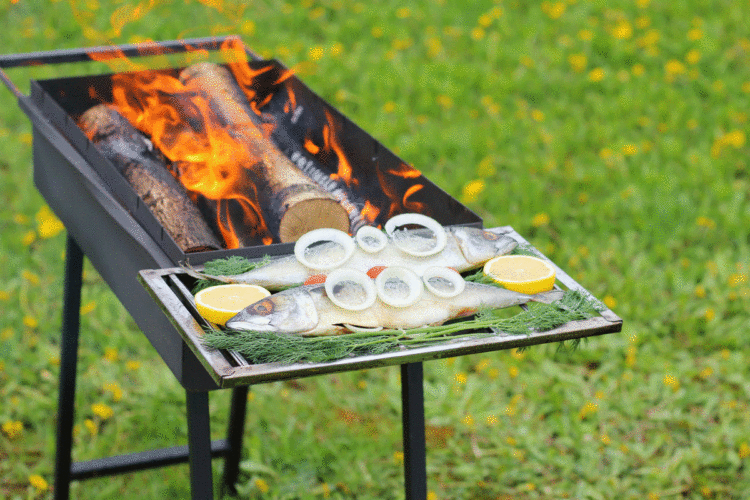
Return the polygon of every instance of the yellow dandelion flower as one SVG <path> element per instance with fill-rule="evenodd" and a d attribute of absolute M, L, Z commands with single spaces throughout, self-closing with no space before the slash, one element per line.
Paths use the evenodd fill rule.
<path fill-rule="evenodd" d="M 488 369 L 487 373 L 488 379 L 489 377 L 492 381 L 498 378 L 500 373 L 499 369 L 495 367 L 493 367 Z"/>
<path fill-rule="evenodd" d="M 518 367 L 514 366 L 510 366 L 508 369 L 508 373 L 511 378 L 515 378 L 519 375 L 519 371 Z"/>
<path fill-rule="evenodd" d="M 594 35 L 592 31 L 587 29 L 583 29 L 579 31 L 577 35 L 580 40 L 585 41 L 590 41 L 592 40 Z"/>
<path fill-rule="evenodd" d="M 748 274 L 744 273 L 734 273 L 729 276 L 727 282 L 730 287 L 735 287 L 739 286 L 748 282 Z"/>
<path fill-rule="evenodd" d="M 131 360 L 126 362 L 126 369 L 130 371 L 134 371 L 140 368 L 141 364 L 139 361 Z"/>
<path fill-rule="evenodd" d="M 638 63 L 636 63 L 632 68 L 632 74 L 635 76 L 642 76 L 645 72 L 645 68 L 642 64 Z"/>
<path fill-rule="evenodd" d="M 636 0 L 636 5 L 640 8 L 644 9 L 648 7 L 650 4 L 650 0 Z"/>
<path fill-rule="evenodd" d="M 696 220 L 696 224 L 700 227 L 702 227 L 708 229 L 713 229 L 717 226 L 714 220 L 708 217 L 704 216 L 699 216 Z"/>
<path fill-rule="evenodd" d="M 674 376 L 670 374 L 666 374 L 663 380 L 664 385 L 670 388 L 674 391 L 678 390 L 680 386 L 678 379 Z"/>
<path fill-rule="evenodd" d="M 334 57 L 337 57 L 341 55 L 344 49 L 343 43 L 337 42 L 331 46 L 329 50 L 330 54 Z"/>
<path fill-rule="evenodd" d="M 81 315 L 85 315 L 90 313 L 95 309 L 96 305 L 95 301 L 90 301 L 80 307 L 80 313 Z"/>
<path fill-rule="evenodd" d="M 477 175 L 483 178 L 490 177 L 496 173 L 494 162 L 494 158 L 491 156 L 487 156 L 479 162 L 477 169 Z"/>
<path fill-rule="evenodd" d="M 693 28 L 688 31 L 687 36 L 688 40 L 695 41 L 701 39 L 703 36 L 703 32 L 701 29 L 697 28 Z"/>
<path fill-rule="evenodd" d="M 486 418 L 486 423 L 491 426 L 493 425 L 497 425 L 499 421 L 497 417 L 494 415 L 488 415 Z"/>
<path fill-rule="evenodd" d="M 367 382 L 364 380 L 359 380 L 357 384 L 358 389 L 363 390 L 365 390 L 367 387 Z"/>
<path fill-rule="evenodd" d="M 475 27 L 471 30 L 470 35 L 472 39 L 477 41 L 482 40 L 485 36 L 485 31 L 483 28 L 479 27 Z"/>
<path fill-rule="evenodd" d="M 706 291 L 704 286 L 700 284 L 696 286 L 694 290 L 694 294 L 697 298 L 701 298 L 701 299 L 706 297 Z"/>
<path fill-rule="evenodd" d="M 606 295 L 603 299 L 603 301 L 604 305 L 610 309 L 614 309 L 616 307 L 617 303 L 616 299 L 611 295 Z"/>
<path fill-rule="evenodd" d="M 461 385 L 466 383 L 467 381 L 467 375 L 464 373 L 455 373 L 454 378 L 456 383 Z"/>
<path fill-rule="evenodd" d="M 320 46 L 314 46 L 316 47 L 311 47 L 308 51 L 308 58 L 313 61 L 317 61 L 321 59 L 325 54 L 325 50 Z"/>
<path fill-rule="evenodd" d="M 105 350 L 104 355 L 104 359 L 105 359 L 110 362 L 114 362 L 118 360 L 119 357 L 118 352 L 115 348 L 110 347 L 106 347 Z"/>
<path fill-rule="evenodd" d="M 593 82 L 599 82 L 603 80 L 605 76 L 605 72 L 604 69 L 600 68 L 595 68 L 589 72 L 589 80 Z"/>
<path fill-rule="evenodd" d="M 506 439 L 506 443 L 511 446 L 515 446 L 517 445 L 517 441 L 514 437 L 510 436 L 509 435 Z"/>
<path fill-rule="evenodd" d="M 104 385 L 104 391 L 111 393 L 114 401 L 116 402 L 121 400 L 123 395 L 122 390 L 118 384 L 114 383 L 108 383 Z"/>
<path fill-rule="evenodd" d="M 454 104 L 453 100 L 450 96 L 444 95 L 440 94 L 442 95 L 437 96 L 436 101 L 439 106 L 446 110 L 452 108 Z"/>
<path fill-rule="evenodd" d="M 647 16 L 641 16 L 636 19 L 635 24 L 638 29 L 644 29 L 650 26 L 651 21 L 649 17 Z"/>
<path fill-rule="evenodd" d="M 623 155 L 627 156 L 631 156 L 637 154 L 638 152 L 638 146 L 634 144 L 627 144 L 622 147 L 622 151 Z"/>
<path fill-rule="evenodd" d="M 37 474 L 33 474 L 28 477 L 29 484 L 33 487 L 39 492 L 44 492 L 48 490 L 49 486 L 46 480 L 42 476 Z"/>
<path fill-rule="evenodd" d="M 402 7 L 396 10 L 396 15 L 399 19 L 403 19 L 407 18 L 411 16 L 411 12 L 409 8 L 407 7 Z"/>
<path fill-rule="evenodd" d="M 24 246 L 28 246 L 32 244 L 36 239 L 36 233 L 32 230 L 30 230 L 25 233 L 21 241 Z"/>
<path fill-rule="evenodd" d="M 489 13 L 486 13 L 481 15 L 478 19 L 478 23 L 481 27 L 486 28 L 490 26 L 492 24 L 493 18 Z"/>
<path fill-rule="evenodd" d="M 743 442 L 739 447 L 738 452 L 739 457 L 744 459 L 750 456 L 750 446 L 747 442 Z"/>
<path fill-rule="evenodd" d="M 526 351 L 517 348 L 513 348 L 510 353 L 511 357 L 515 358 L 513 359 L 521 360 L 525 358 L 527 354 Z"/>
<path fill-rule="evenodd" d="M 542 3 L 542 10 L 552 19 L 559 19 L 564 13 L 566 9 L 566 4 L 563 2 L 559 2 L 551 3 L 546 1 Z"/>
<path fill-rule="evenodd" d="M 571 54 L 568 58 L 568 62 L 573 70 L 577 72 L 581 72 L 586 69 L 587 62 L 587 58 L 585 54 L 579 53 L 577 54 Z"/>
<path fill-rule="evenodd" d="M 404 453 L 400 451 L 395 451 L 393 454 L 393 459 L 394 463 L 398 464 L 402 464 L 404 460 Z"/>
<path fill-rule="evenodd" d="M 40 279 L 38 275 L 28 270 L 23 270 L 21 274 L 21 277 L 26 281 L 33 285 L 37 285 L 40 283 Z"/>
<path fill-rule="evenodd" d="M 532 226 L 535 227 L 540 227 L 545 225 L 549 223 L 550 222 L 550 218 L 548 214 L 546 213 L 537 213 L 533 218 L 531 222 Z"/>
<path fill-rule="evenodd" d="M 383 107 L 383 111 L 387 113 L 391 113 L 395 111 L 396 107 L 396 105 L 393 101 L 389 101 L 385 103 Z"/>
<path fill-rule="evenodd" d="M 477 179 L 471 181 L 464 186 L 462 194 L 462 197 L 465 202 L 470 203 L 475 201 L 480 193 L 482 193 L 485 187 L 485 183 L 482 179 Z"/>
<path fill-rule="evenodd" d="M 254 482 L 255 488 L 262 493 L 266 493 L 268 492 L 270 488 L 268 484 L 264 479 L 260 478 L 256 478 Z"/>
<path fill-rule="evenodd" d="M 462 421 L 465 425 L 469 427 L 473 427 L 475 423 L 473 418 L 470 414 L 466 414 Z"/>
<path fill-rule="evenodd" d="M 633 33 L 633 29 L 631 24 L 626 20 L 622 20 L 616 25 L 612 28 L 611 33 L 614 38 L 619 39 L 629 39 Z"/>
<path fill-rule="evenodd" d="M 0 428 L 5 435 L 8 439 L 13 440 L 17 438 L 22 434 L 23 430 L 23 423 L 19 421 L 5 421 Z"/>
<path fill-rule="evenodd" d="M 43 205 L 37 213 L 35 217 L 37 222 L 39 236 L 44 239 L 52 238 L 58 234 L 64 229 L 64 225 L 62 223 L 51 210 L 47 205 Z"/>
<path fill-rule="evenodd" d="M 578 196 L 578 200 L 579 204 L 583 205 L 587 203 L 589 200 L 589 196 L 587 193 L 583 192 L 580 192 Z"/>
<path fill-rule="evenodd" d="M 29 220 L 29 217 L 24 214 L 18 213 L 13 215 L 13 221 L 20 225 L 24 225 L 28 224 Z"/>
<path fill-rule="evenodd" d="M 371 29 L 371 35 L 375 38 L 379 38 L 383 36 L 384 32 L 382 27 L 376 26 Z"/>
<path fill-rule="evenodd" d="M 637 40 L 638 45 L 643 48 L 654 48 L 658 42 L 660 38 L 660 33 L 656 29 L 652 29 L 647 31 L 644 35 Z"/>
<path fill-rule="evenodd" d="M 603 433 L 600 437 L 600 441 L 605 445 L 609 445 L 611 443 L 611 439 L 608 435 L 604 434 Z"/>
<path fill-rule="evenodd" d="M 599 156 L 600 158 L 605 160 L 611 157 L 612 155 L 612 150 L 609 148 L 602 148 L 599 152 Z"/>
<path fill-rule="evenodd" d="M 0 340 L 8 340 L 13 336 L 14 332 L 13 328 L 7 327 L 0 332 Z"/>
<path fill-rule="evenodd" d="M 688 63 L 691 64 L 695 64 L 699 62 L 701 58 L 701 56 L 700 52 L 696 49 L 692 49 L 687 53 L 685 58 Z"/>
<path fill-rule="evenodd" d="M 591 402 L 587 402 L 581 409 L 579 412 L 579 418 L 582 420 L 586 418 L 590 415 L 598 411 L 598 404 Z"/>
<path fill-rule="evenodd" d="M 705 380 L 710 377 L 713 373 L 713 368 L 711 367 L 707 367 L 705 368 L 699 372 L 699 377 L 704 380 Z"/>
<path fill-rule="evenodd" d="M 430 490 L 427 494 L 427 500 L 438 500 L 439 497 L 438 496 L 434 491 Z"/>
<path fill-rule="evenodd" d="M 95 403 L 91 405 L 91 409 L 94 414 L 103 420 L 106 420 L 110 418 L 114 415 L 114 410 L 106 404 L 102 403 Z"/>
<path fill-rule="evenodd" d="M 526 457 L 526 453 L 524 450 L 516 449 L 513 452 L 513 456 L 516 460 L 520 461 L 524 461 Z"/>
<path fill-rule="evenodd" d="M 716 314 L 714 309 L 709 307 L 704 312 L 703 316 L 706 321 L 711 321 L 715 318 Z"/>

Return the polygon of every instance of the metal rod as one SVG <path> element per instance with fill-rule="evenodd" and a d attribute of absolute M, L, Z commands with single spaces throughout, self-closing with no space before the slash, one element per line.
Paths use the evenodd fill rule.
<path fill-rule="evenodd" d="M 239 41 L 239 37 L 233 35 L 224 37 L 210 37 L 145 43 L 141 44 L 126 44 L 111 46 L 103 46 L 88 48 L 59 49 L 55 50 L 15 54 L 0 55 L 0 68 L 8 68 L 24 66 L 36 66 L 46 64 L 54 64 L 84 62 L 117 58 L 124 56 L 131 57 L 148 56 L 179 53 L 197 50 L 218 50 L 226 40 L 234 38 Z"/>
<path fill-rule="evenodd" d="M 236 494 L 236 484 L 239 474 L 239 465 L 241 457 L 245 424 L 248 390 L 247 386 L 233 388 L 227 436 L 227 441 L 229 445 L 229 449 L 225 459 L 223 478 L 223 486 L 229 494 Z"/>
<path fill-rule="evenodd" d="M 64 280 L 59 385 L 55 463 L 54 496 L 55 500 L 68 500 L 69 490 L 71 478 L 71 455 L 76 381 L 82 276 L 84 254 L 73 238 L 68 233 L 67 240 Z"/>
<path fill-rule="evenodd" d="M 191 498 L 195 500 L 205 500 L 213 498 L 213 478 L 211 460 L 210 419 L 208 401 L 208 392 L 204 391 L 196 392 L 186 391 L 186 398 L 188 433 L 189 460 L 190 470 Z"/>
<path fill-rule="evenodd" d="M 401 365 L 402 407 L 404 467 L 406 500 L 425 500 L 427 495 L 425 422 L 424 413 L 423 366 L 421 362 L 417 362 Z"/>
<path fill-rule="evenodd" d="M 73 463 L 71 469 L 71 480 L 82 480 L 143 470 L 173 465 L 188 462 L 189 458 L 189 449 L 188 445 L 183 445 L 127 454 Z M 211 441 L 211 457 L 226 456 L 230 449 L 229 442 L 224 439 Z"/>

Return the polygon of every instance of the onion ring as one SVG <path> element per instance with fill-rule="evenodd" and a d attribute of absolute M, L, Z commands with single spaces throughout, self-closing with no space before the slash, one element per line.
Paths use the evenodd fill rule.
<path fill-rule="evenodd" d="M 331 228 L 321 228 L 310 231 L 301 236 L 296 242 L 294 248 L 294 252 L 297 259 L 300 263 L 309 268 L 322 271 L 329 270 L 340 266 L 348 260 L 354 251 L 355 247 L 353 239 L 345 232 Z M 338 261 L 330 263 L 316 264 L 309 261 L 305 255 L 305 251 L 313 244 L 326 241 L 331 241 L 340 245 L 344 248 L 345 254 L 344 258 Z"/>
<path fill-rule="evenodd" d="M 355 311 L 363 310 L 373 305 L 377 297 L 376 287 L 372 279 L 364 272 L 349 268 L 339 268 L 328 274 L 324 287 L 328 298 L 337 306 L 348 310 Z M 365 298 L 363 302 L 359 304 L 353 304 L 342 301 L 335 296 L 335 286 L 345 281 L 349 281 L 362 286 L 365 292 Z"/>
<path fill-rule="evenodd" d="M 422 278 L 427 289 L 436 296 L 443 298 L 451 298 L 461 293 L 465 287 L 465 281 L 461 275 L 456 271 L 447 267 L 440 267 L 437 266 L 426 269 Z M 430 283 L 430 278 L 437 278 L 447 280 L 453 286 L 453 290 L 447 290 L 439 288 Z"/>
<path fill-rule="evenodd" d="M 375 284 L 379 299 L 386 304 L 395 307 L 406 307 L 415 303 L 421 296 L 424 286 L 423 282 L 415 272 L 407 268 L 398 266 L 393 266 L 387 268 L 380 273 L 375 280 Z M 394 295 L 392 291 L 388 289 L 389 285 L 388 281 L 398 280 L 407 285 L 408 291 L 405 297 L 401 297 Z"/>
<path fill-rule="evenodd" d="M 388 238 L 386 234 L 374 227 L 370 226 L 362 226 L 356 233 L 355 238 L 358 245 L 362 250 L 368 253 L 376 253 L 385 248 L 388 242 Z M 374 240 L 375 240 L 374 245 L 368 242 Z"/>
<path fill-rule="evenodd" d="M 392 217 L 386 222 L 384 227 L 387 234 L 393 239 L 394 243 L 401 250 L 411 255 L 420 257 L 433 255 L 443 250 L 447 242 L 447 237 L 444 228 L 435 220 L 422 214 L 414 213 L 406 213 Z M 397 227 L 402 226 L 408 224 L 420 225 L 432 231 L 435 235 L 437 241 L 434 247 L 428 250 L 422 251 L 416 250 L 400 245 L 397 239 L 393 237 Z"/>

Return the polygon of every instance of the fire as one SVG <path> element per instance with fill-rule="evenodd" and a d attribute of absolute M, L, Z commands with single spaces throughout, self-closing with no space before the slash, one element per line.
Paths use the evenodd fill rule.
<path fill-rule="evenodd" d="M 257 161 L 248 149 L 233 137 L 231 130 L 217 121 L 207 101 L 201 94 L 182 84 L 174 74 L 152 71 L 131 74 L 117 74 L 113 76 L 113 99 L 117 110 L 135 126 L 149 136 L 154 144 L 176 167 L 178 180 L 191 192 L 216 202 L 216 221 L 228 248 L 235 248 L 241 245 L 230 209 L 230 199 L 240 212 L 237 217 L 246 225 L 244 229 L 253 228 L 257 238 L 268 238 L 266 225 L 263 220 L 257 200 L 257 194 L 251 173 L 252 165 Z"/>
<path fill-rule="evenodd" d="M 367 199 L 363 208 L 361 212 L 362 219 L 368 224 L 372 224 L 380 214 L 381 210 L 376 207 Z"/>
<path fill-rule="evenodd" d="M 347 157 L 340 143 L 337 138 L 336 125 L 331 113 L 327 110 L 324 111 L 328 122 L 323 128 L 324 148 L 325 151 L 334 151 L 338 160 L 338 169 L 337 173 L 331 174 L 331 178 L 335 180 L 343 180 L 348 187 L 358 184 L 357 179 L 352 177 L 352 166 Z"/>

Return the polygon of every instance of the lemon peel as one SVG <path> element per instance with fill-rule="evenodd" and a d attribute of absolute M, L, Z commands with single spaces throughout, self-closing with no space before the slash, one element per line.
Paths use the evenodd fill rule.
<path fill-rule="evenodd" d="M 203 289 L 195 295 L 196 308 L 201 316 L 212 323 L 222 326 L 235 315 L 248 306 L 270 295 L 269 291 L 262 287 L 250 284 L 225 284 Z"/>
<path fill-rule="evenodd" d="M 509 290 L 531 295 L 551 290 L 554 286 L 556 275 L 554 267 L 549 263 L 541 258 L 525 255 L 507 255 L 493 258 L 486 263 L 483 270 L 486 275 Z"/>

